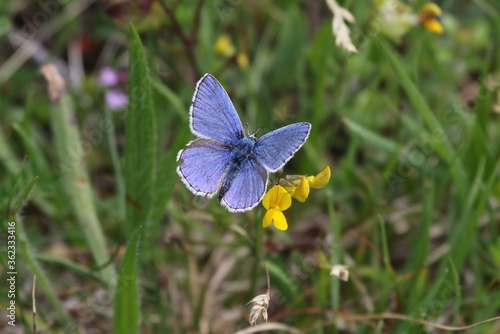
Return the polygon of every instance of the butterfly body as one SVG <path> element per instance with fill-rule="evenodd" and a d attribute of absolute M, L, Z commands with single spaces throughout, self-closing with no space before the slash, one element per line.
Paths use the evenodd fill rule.
<path fill-rule="evenodd" d="M 250 210 L 258 204 L 263 198 L 268 181 L 268 172 L 275 172 L 285 164 L 304 143 L 309 134 L 311 125 L 305 122 L 292 124 L 268 133 L 257 139 L 254 133 L 245 137 L 241 122 L 226 92 L 217 80 L 211 74 L 207 74 L 198 81 L 190 110 L 190 129 L 198 138 L 188 143 L 187 148 L 180 151 L 176 159 L 182 163 L 177 167 L 177 172 L 187 187 L 196 195 L 212 197 L 219 191 L 218 199 L 221 205 L 232 212 L 238 212 Z"/>
<path fill-rule="evenodd" d="M 255 140 L 249 137 L 244 137 L 238 141 L 234 147 L 232 152 L 231 155 L 231 161 L 234 163 L 239 164 L 244 161 L 252 155 L 253 148 L 255 144 Z"/>
<path fill-rule="evenodd" d="M 256 140 L 254 136 L 250 134 L 250 136 L 242 138 L 234 147 L 231 153 L 230 163 L 228 164 L 228 168 L 227 172 L 220 189 L 218 198 L 220 203 L 223 198 L 230 187 L 234 179 L 247 165 L 247 161 L 256 160 L 252 153 Z"/>

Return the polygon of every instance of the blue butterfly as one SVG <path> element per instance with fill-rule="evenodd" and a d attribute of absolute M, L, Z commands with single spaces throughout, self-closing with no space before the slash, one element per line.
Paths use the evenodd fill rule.
<path fill-rule="evenodd" d="M 182 163 L 177 167 L 177 172 L 188 189 L 196 195 L 206 196 L 210 198 L 219 192 L 218 199 L 221 205 L 231 212 L 242 212 L 254 208 L 263 198 L 267 185 L 269 172 L 275 172 L 285 165 L 303 145 L 309 136 L 311 124 L 305 122 L 292 124 L 270 132 L 257 139 L 254 133 L 246 136 L 241 122 L 235 109 L 227 93 L 218 81 L 211 74 L 205 74 L 198 82 L 194 93 L 189 114 L 191 132 L 198 137 L 187 144 L 187 148 L 178 152 L 177 161 Z"/>

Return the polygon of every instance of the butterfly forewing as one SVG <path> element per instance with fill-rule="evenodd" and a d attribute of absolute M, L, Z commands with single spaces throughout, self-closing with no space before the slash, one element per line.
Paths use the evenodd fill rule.
<path fill-rule="evenodd" d="M 253 150 L 254 155 L 258 161 L 260 163 L 270 172 L 275 172 L 286 164 L 302 146 L 309 136 L 311 125 L 305 122 L 288 125 L 268 133 L 258 139 Z"/>
<path fill-rule="evenodd" d="M 244 137 L 244 130 L 236 111 L 227 93 L 217 80 L 211 74 L 207 74 L 198 81 L 194 95 L 190 112 L 190 124 L 191 130 L 195 135 L 199 137 L 212 139 L 227 144 L 231 144 L 235 141 Z"/>
<path fill-rule="evenodd" d="M 196 195 L 203 195 L 211 197 L 219 190 L 222 180 L 229 165 L 230 161 L 231 152 L 229 148 L 215 141 L 207 139 L 200 138 L 191 141 L 186 149 L 180 151 L 176 161 L 183 161 L 177 168 L 177 172 L 188 188 Z"/>
<path fill-rule="evenodd" d="M 240 212 L 249 210 L 256 206 L 262 199 L 268 182 L 268 174 L 264 167 L 254 159 L 249 159 L 244 162 L 231 183 L 230 187 L 221 199 L 221 204 L 232 212 Z"/>

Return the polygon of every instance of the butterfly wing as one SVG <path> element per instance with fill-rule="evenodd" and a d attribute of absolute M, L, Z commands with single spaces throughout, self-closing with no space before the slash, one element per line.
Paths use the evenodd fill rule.
<path fill-rule="evenodd" d="M 227 146 L 210 139 L 199 138 L 188 143 L 187 148 L 178 152 L 177 161 L 183 161 L 177 168 L 177 172 L 183 182 L 193 194 L 198 195 L 206 196 L 210 198 L 219 190 L 226 171 L 230 164 L 231 150 Z"/>
<path fill-rule="evenodd" d="M 221 205 L 231 212 L 241 212 L 253 209 L 262 199 L 268 182 L 268 174 L 265 168 L 254 159 L 250 158 L 250 159 L 243 161 L 237 170 L 231 168 L 225 178 L 232 180 L 227 189 L 220 200 Z"/>
<path fill-rule="evenodd" d="M 244 137 L 244 129 L 235 109 L 227 93 L 218 81 L 211 74 L 205 74 L 198 82 L 194 93 L 190 110 L 190 126 L 192 133 L 199 137 L 218 141 L 222 143 L 231 144 L 235 141 Z"/>
<path fill-rule="evenodd" d="M 303 145 L 309 136 L 311 124 L 306 122 L 302 122 L 289 125 L 270 132 L 258 139 L 252 152 L 260 164 L 261 163 L 268 172 L 275 172 L 286 164 Z"/>

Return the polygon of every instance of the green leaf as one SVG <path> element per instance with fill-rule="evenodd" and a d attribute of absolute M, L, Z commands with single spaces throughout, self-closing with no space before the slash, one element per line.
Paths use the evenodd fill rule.
<path fill-rule="evenodd" d="M 119 273 L 119 277 L 115 293 L 114 304 L 113 329 L 113 333 L 139 333 L 140 312 L 139 309 L 139 299 L 137 279 L 138 272 L 137 267 L 138 258 L 140 247 L 140 238 L 142 234 L 142 228 L 140 225 L 134 232 L 131 237 L 125 253 L 122 266 Z"/>
<path fill-rule="evenodd" d="M 121 221 L 125 221 L 125 184 L 122 166 L 119 156 L 118 151 L 116 140 L 115 125 L 113 124 L 111 128 L 107 133 L 108 144 L 109 146 L 109 151 L 113 167 L 115 173 L 118 208 L 116 209 L 117 215 Z M 113 119 L 111 110 L 108 107 L 104 108 L 106 117 L 109 121 L 113 123 Z"/>
<path fill-rule="evenodd" d="M 60 96 L 52 101 L 51 124 L 54 134 L 58 160 L 51 164 L 65 191 L 68 200 L 80 225 L 81 230 L 91 251 L 97 267 L 102 267 L 101 273 L 110 288 L 115 285 L 116 273 L 112 265 L 105 265 L 110 263 L 110 257 L 101 225 L 97 213 L 94 201 L 94 196 L 86 166 L 86 157 L 92 148 L 87 141 L 85 144 L 82 140 L 75 113 L 72 99 L 64 86 L 60 88 Z M 47 74 L 49 88 L 54 85 L 53 78 Z M 57 71 L 53 70 L 52 76 L 60 75 Z"/>
<path fill-rule="evenodd" d="M 300 290 L 296 282 L 293 277 L 288 274 L 279 264 L 273 261 L 267 260 L 266 263 L 268 268 L 271 281 L 283 294 L 288 301 L 292 301 L 297 299 Z"/>
<path fill-rule="evenodd" d="M 152 218 L 152 203 L 156 201 L 154 187 L 157 181 L 157 135 L 155 114 L 152 93 L 152 79 L 150 75 L 146 58 L 139 36 L 132 24 L 130 30 L 129 101 L 126 124 L 126 141 L 124 157 L 124 169 L 126 192 L 126 220 L 127 230 L 131 233 L 138 225 L 144 225 L 144 238 L 148 241 L 151 237 L 151 227 L 154 222 Z"/>
<path fill-rule="evenodd" d="M 15 198 L 9 211 L 9 217 L 11 220 L 15 220 L 20 209 L 28 199 L 29 195 L 30 194 L 32 189 L 36 182 L 38 182 L 39 177 L 35 177 L 24 187 L 16 198 Z"/>

